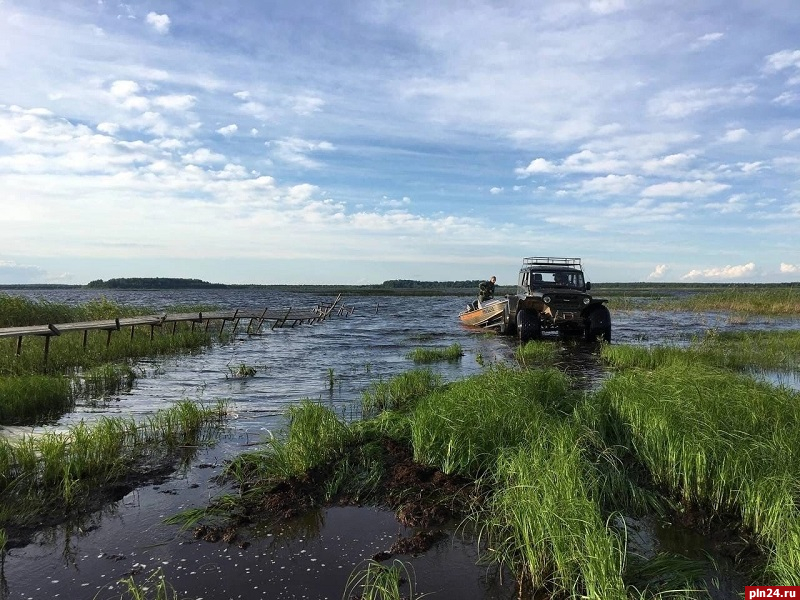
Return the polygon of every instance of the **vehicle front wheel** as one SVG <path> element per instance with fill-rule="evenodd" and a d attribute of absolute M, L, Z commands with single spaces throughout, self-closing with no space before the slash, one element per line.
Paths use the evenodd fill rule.
<path fill-rule="evenodd" d="M 591 313 L 587 316 L 585 323 L 585 339 L 589 342 L 595 342 L 599 339 L 606 342 L 611 342 L 611 320 L 610 313 L 607 307 L 601 305 L 594 308 Z"/>
<path fill-rule="evenodd" d="M 516 321 L 511 318 L 510 311 L 508 303 L 504 308 L 503 318 L 500 329 L 500 333 L 505 334 L 514 334 L 516 330 Z"/>
<path fill-rule="evenodd" d="M 541 338 L 541 325 L 537 313 L 528 309 L 519 309 L 516 314 L 516 327 L 519 339 L 522 344 L 532 340 Z"/>

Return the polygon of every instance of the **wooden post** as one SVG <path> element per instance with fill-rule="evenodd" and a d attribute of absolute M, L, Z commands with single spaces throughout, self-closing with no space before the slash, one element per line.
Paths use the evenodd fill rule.
<path fill-rule="evenodd" d="M 283 325 L 286 321 L 291 311 L 291 307 L 290 306 L 282 320 L 280 319 L 276 319 L 275 322 L 271 328 L 271 330 L 275 330 L 273 329 L 280 323 L 282 327 Z"/>
<path fill-rule="evenodd" d="M 265 316 L 268 309 L 269 308 L 265 306 L 264 311 L 263 311 L 259 321 L 258 326 L 256 330 L 256 334 L 258 334 L 259 333 L 265 319 Z"/>
<path fill-rule="evenodd" d="M 46 335 L 45 337 L 44 358 L 44 363 L 46 364 L 48 359 L 50 342 L 51 335 Z"/>
<path fill-rule="evenodd" d="M 87 347 L 88 339 L 88 329 L 83 330 L 83 350 L 85 351 Z"/>
<path fill-rule="evenodd" d="M 16 348 L 16 356 L 20 356 L 21 352 L 23 336 L 20 335 L 18 338 Z"/>

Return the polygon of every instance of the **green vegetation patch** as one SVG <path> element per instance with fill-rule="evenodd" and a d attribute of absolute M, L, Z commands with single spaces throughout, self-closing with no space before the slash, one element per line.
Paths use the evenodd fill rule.
<path fill-rule="evenodd" d="M 223 401 L 207 407 L 190 401 L 181 401 L 171 408 L 163 410 L 139 422 L 131 418 L 102 418 L 93 426 L 82 422 L 63 432 L 25 435 L 18 439 L 0 438 L 0 527 L 18 530 L 38 526 L 41 522 L 62 520 L 70 514 L 85 512 L 88 502 L 105 488 L 123 484 L 129 479 L 141 478 L 172 461 L 177 452 L 212 440 L 227 414 L 227 405 Z"/>
<path fill-rule="evenodd" d="M 418 364 L 424 364 L 445 361 L 455 361 L 460 360 L 464 353 L 460 344 L 456 343 L 448 347 L 444 348 L 416 348 L 405 355 L 407 358 Z"/>

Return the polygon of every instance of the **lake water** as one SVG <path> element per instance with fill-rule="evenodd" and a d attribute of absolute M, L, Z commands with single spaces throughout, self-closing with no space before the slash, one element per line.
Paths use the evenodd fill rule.
<path fill-rule="evenodd" d="M 225 460 L 250 448 L 267 434 L 281 430 L 286 409 L 305 398 L 322 401 L 347 418 L 357 418 L 361 395 L 370 385 L 416 367 L 405 355 L 416 347 L 445 347 L 458 342 L 464 350 L 462 360 L 431 365 L 448 382 L 477 373 L 490 363 L 511 361 L 517 344 L 515 339 L 461 326 L 457 316 L 470 299 L 462 296 L 414 297 L 344 296 L 345 315 L 334 315 L 324 323 L 271 330 L 262 327 L 262 335 L 248 336 L 239 332 L 233 343 L 219 344 L 201 354 L 140 362 L 141 376 L 132 390 L 99 405 L 80 406 L 53 426 L 59 428 L 103 415 L 145 416 L 180 399 L 200 401 L 230 400 L 233 413 L 228 430 L 214 447 L 199 454 L 193 464 L 164 483 L 141 488 L 79 524 L 43 531 L 26 547 L 11 549 L 4 565 L 1 598 L 41 599 L 55 598 L 111 600 L 121 595 L 114 582 L 130 573 L 146 574 L 159 567 L 183 598 L 211 600 L 242 598 L 341 598 L 353 569 L 403 536 L 414 533 L 397 523 L 392 514 L 375 509 L 334 508 L 314 514 L 288 531 L 267 531 L 246 547 L 195 540 L 190 533 L 162 523 L 163 519 L 187 508 L 206 506 L 210 498 L 222 492 L 213 481 Z M 473 541 L 452 535 L 419 557 L 398 556 L 413 567 L 419 593 L 428 592 L 434 597 L 484 600 L 514 597 L 510 587 L 499 582 L 496 574 L 476 565 L 477 551 Z M 204 304 L 225 308 L 280 308 L 313 306 L 332 297 L 245 290 L 118 291 L 59 290 L 37 291 L 5 291 L 54 302 L 79 303 L 101 296 L 123 303 L 149 307 L 157 312 L 171 306 Z M 653 344 L 665 342 L 683 344 L 711 327 L 724 330 L 796 327 L 796 322 L 767 319 L 743 323 L 719 314 L 652 313 L 644 310 L 612 313 L 614 343 Z M 564 364 L 587 388 L 596 385 L 604 375 L 589 346 L 562 349 Z M 233 378 L 230 371 L 242 363 L 257 369 L 255 378 Z"/>

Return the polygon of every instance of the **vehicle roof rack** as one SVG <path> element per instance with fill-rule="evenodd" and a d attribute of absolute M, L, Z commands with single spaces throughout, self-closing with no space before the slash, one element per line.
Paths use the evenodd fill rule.
<path fill-rule="evenodd" d="M 560 266 L 581 269 L 581 258 L 549 257 L 527 257 L 523 259 L 522 268 L 538 266 Z"/>

